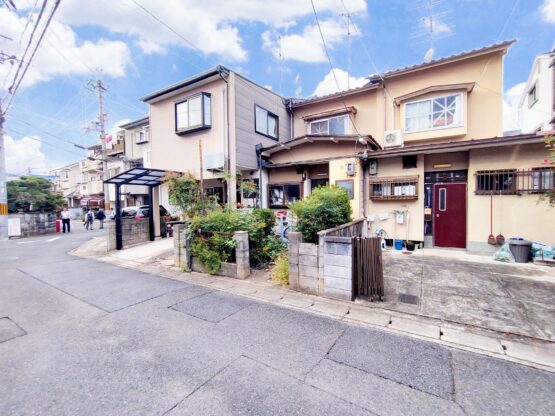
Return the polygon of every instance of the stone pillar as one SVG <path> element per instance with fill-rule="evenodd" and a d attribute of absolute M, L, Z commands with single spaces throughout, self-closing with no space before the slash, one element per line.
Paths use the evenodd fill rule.
<path fill-rule="evenodd" d="M 324 279 L 324 258 L 325 254 L 324 249 L 325 235 L 320 235 L 319 233 L 318 238 L 318 273 L 317 290 L 317 294 L 320 295 L 324 293 L 325 282 Z"/>
<path fill-rule="evenodd" d="M 351 300 L 352 286 L 352 245 L 350 237 L 325 237 L 324 248 L 324 289 L 323 294 L 327 297 L 344 300 Z"/>
<path fill-rule="evenodd" d="M 299 232 L 288 232 L 288 251 L 289 273 L 289 285 L 291 289 L 295 290 L 299 290 L 299 247 L 302 240 L 302 234 Z"/>
<path fill-rule="evenodd" d="M 244 279 L 250 275 L 250 265 L 249 252 L 248 231 L 236 231 L 233 236 L 236 243 L 235 253 L 236 261 L 237 273 L 236 277 L 239 279 Z"/>
<path fill-rule="evenodd" d="M 160 237 L 160 207 L 159 209 L 160 201 L 160 186 L 157 186 L 152 189 L 152 201 L 153 211 L 154 233 L 155 237 Z"/>
<path fill-rule="evenodd" d="M 181 240 L 182 236 L 181 234 L 183 229 L 183 225 L 179 224 L 175 224 L 173 227 L 173 231 L 174 253 L 174 267 L 185 268 L 185 263 L 183 255 L 184 249 L 184 241 Z"/>

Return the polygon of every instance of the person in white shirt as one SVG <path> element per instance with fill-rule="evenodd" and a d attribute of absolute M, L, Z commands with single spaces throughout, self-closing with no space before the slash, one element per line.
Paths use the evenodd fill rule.
<path fill-rule="evenodd" d="M 63 226 L 63 233 L 67 232 L 66 231 L 66 225 L 68 234 L 70 231 L 70 215 L 68 209 L 65 207 L 64 207 L 61 213 L 62 222 Z"/>

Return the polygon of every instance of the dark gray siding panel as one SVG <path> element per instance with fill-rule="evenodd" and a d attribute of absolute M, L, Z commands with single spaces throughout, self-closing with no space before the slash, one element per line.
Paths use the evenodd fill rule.
<path fill-rule="evenodd" d="M 259 86 L 248 81 L 240 76 L 236 76 L 235 79 L 235 114 L 237 145 L 236 151 L 237 157 L 237 165 L 255 169 L 257 165 L 255 150 L 255 145 L 262 142 L 264 146 L 269 146 L 277 142 L 255 132 L 255 120 L 254 109 L 256 104 L 279 116 L 279 137 L 281 142 L 290 138 L 290 117 L 280 97 L 273 93 Z"/>

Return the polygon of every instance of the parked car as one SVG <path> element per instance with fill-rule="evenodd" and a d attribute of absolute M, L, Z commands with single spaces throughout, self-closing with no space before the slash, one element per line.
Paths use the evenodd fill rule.
<path fill-rule="evenodd" d="M 149 205 L 143 205 L 141 206 L 134 206 L 126 207 L 121 209 L 121 218 L 132 218 L 139 219 L 144 218 L 149 216 Z M 160 218 L 163 218 L 170 214 L 164 206 L 160 205 Z M 114 215 L 111 216 L 114 217 Z"/>

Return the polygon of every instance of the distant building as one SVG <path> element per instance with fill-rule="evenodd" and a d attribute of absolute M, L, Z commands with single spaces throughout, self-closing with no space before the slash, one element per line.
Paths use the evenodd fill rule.
<path fill-rule="evenodd" d="M 519 104 L 520 121 L 522 133 L 532 133 L 540 131 L 547 131 L 552 130 L 555 116 L 555 48 L 551 52 L 539 55 L 535 59 Z"/>

